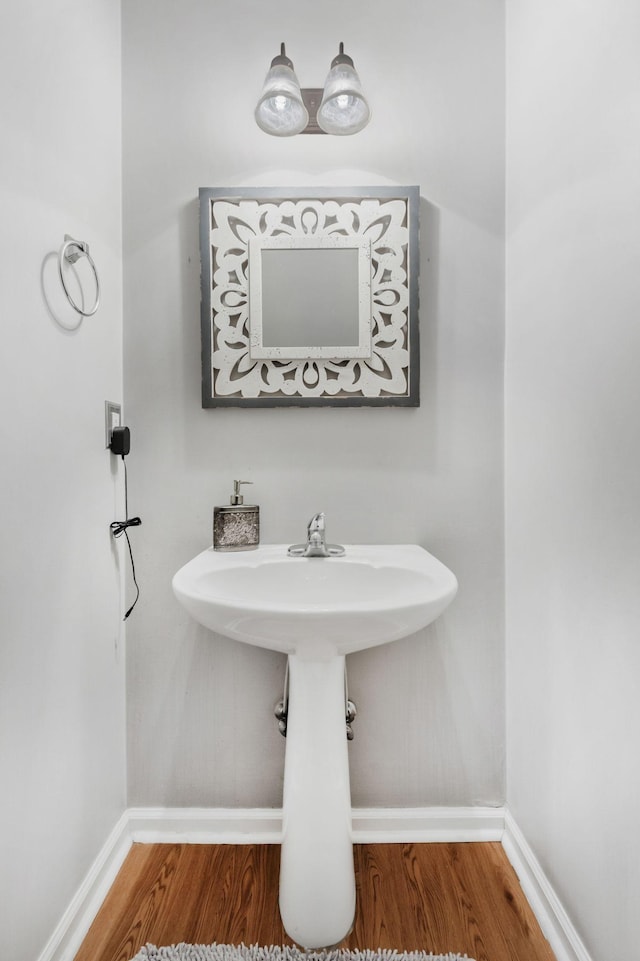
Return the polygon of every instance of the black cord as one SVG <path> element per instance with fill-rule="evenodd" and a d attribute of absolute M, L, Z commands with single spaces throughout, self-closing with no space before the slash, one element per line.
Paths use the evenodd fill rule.
<path fill-rule="evenodd" d="M 129 539 L 128 530 L 129 527 L 140 526 L 142 522 L 140 517 L 128 518 L 128 494 L 127 471 L 125 456 L 121 455 L 124 467 L 125 489 L 125 513 L 126 517 L 125 521 L 115 521 L 110 524 L 110 528 L 114 538 L 118 538 L 124 534 L 127 542 L 131 564 L 133 581 L 136 588 L 136 596 L 133 603 L 129 608 L 125 614 L 123 620 L 127 619 L 133 610 L 140 596 L 140 590 L 137 582 L 131 544 Z"/>

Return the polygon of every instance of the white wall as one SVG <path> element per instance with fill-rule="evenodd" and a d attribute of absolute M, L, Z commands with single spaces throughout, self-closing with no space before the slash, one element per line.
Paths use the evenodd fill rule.
<path fill-rule="evenodd" d="M 0 351 L 2 532 L 0 558 L 1 637 L 0 646 L 0 847 L 2 851 L 0 938 L 2 957 L 30 961 L 37 957 L 123 809 L 125 800 L 124 682 L 118 569 L 108 527 L 118 502 L 118 479 L 104 447 L 104 400 L 121 400 L 122 374 L 120 10 L 112 0 L 23 0 L 3 7 L 0 31 L 0 310 L 3 343 Z M 70 332 L 77 319 L 62 297 L 55 255 L 66 233 L 88 241 L 100 273 L 104 297 L 97 315 Z"/>
<path fill-rule="evenodd" d="M 431 629 L 413 638 L 350 658 L 350 687 L 360 711 L 351 748 L 353 799 L 356 805 L 499 803 L 503 800 L 504 722 L 502 435 L 504 152 L 504 12 L 502 0 L 382 4 L 328 0 L 319 8 L 297 1 L 128 0 L 123 6 L 124 150 L 125 386 L 133 446 L 130 462 L 130 507 L 144 519 L 135 541 L 142 598 L 128 629 L 129 799 L 132 804 L 280 805 L 284 745 L 271 714 L 281 692 L 284 658 L 209 635 L 182 613 L 171 593 L 170 580 L 178 566 L 210 544 L 212 505 L 226 502 L 233 477 L 252 479 L 265 542 L 297 542 L 314 510 L 326 510 L 330 537 L 337 541 L 416 541 L 440 556 L 459 576 L 460 592 L 453 606 Z M 198 187 L 250 184 L 374 184 L 420 184 L 423 201 L 421 281 L 422 405 L 418 410 L 202 410 L 200 404 Z M 285 40 L 303 86 L 320 86 L 341 40 L 353 56 L 374 107 L 372 124 L 356 138 L 304 137 L 281 141 L 259 131 L 252 112 L 271 58 Z"/>
<path fill-rule="evenodd" d="M 592 0 L 588 4 L 562 0 L 516 0 L 508 5 L 508 281 L 506 397 L 508 804 L 595 960 L 638 956 L 636 915 L 640 897 L 640 849 L 637 818 L 640 808 L 639 581 L 640 505 L 640 236 L 638 225 L 640 186 L 640 59 L 640 8 L 624 0 Z"/>

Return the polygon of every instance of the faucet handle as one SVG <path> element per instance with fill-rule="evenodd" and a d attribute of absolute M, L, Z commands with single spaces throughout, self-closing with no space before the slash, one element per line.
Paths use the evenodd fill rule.
<path fill-rule="evenodd" d="M 319 512 L 314 515 L 310 520 L 308 524 L 308 532 L 310 533 L 318 531 L 325 531 L 325 512 Z"/>

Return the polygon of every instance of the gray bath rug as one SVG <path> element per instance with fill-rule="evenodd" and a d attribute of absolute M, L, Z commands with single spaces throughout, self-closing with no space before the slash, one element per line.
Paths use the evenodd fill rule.
<path fill-rule="evenodd" d="M 192 945 L 184 943 L 168 947 L 158 947 L 148 944 L 136 955 L 133 961 L 474 961 L 465 955 L 452 954 L 436 955 L 419 952 L 402 953 L 390 950 L 372 950 L 352 951 L 335 949 L 326 951 L 313 951 L 305 952 L 292 947 L 229 945 L 224 944 Z"/>

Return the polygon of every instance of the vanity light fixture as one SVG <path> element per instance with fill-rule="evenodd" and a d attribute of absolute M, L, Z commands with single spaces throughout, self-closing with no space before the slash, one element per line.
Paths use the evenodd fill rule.
<path fill-rule="evenodd" d="M 344 53 L 344 44 L 340 43 L 338 55 L 332 60 L 331 67 L 325 83 L 322 100 L 317 116 L 317 123 L 325 133 L 341 135 L 356 134 L 368 124 L 370 116 L 370 110 L 352 59 Z"/>
<path fill-rule="evenodd" d="M 344 44 L 340 43 L 339 52 L 332 61 L 324 88 L 300 88 L 292 63 L 285 51 L 285 44 L 281 43 L 281 53 L 273 58 L 255 112 L 256 122 L 263 131 L 274 136 L 290 136 L 300 133 L 325 133 L 339 135 L 350 135 L 358 132 L 366 126 L 370 118 L 370 110 L 351 57 L 344 53 Z"/>
<path fill-rule="evenodd" d="M 275 136 L 291 136 L 302 132 L 309 122 L 309 114 L 303 102 L 300 87 L 293 68 L 293 63 L 286 55 L 284 42 L 280 54 L 273 58 L 270 68 L 265 79 L 263 90 L 255 111 L 255 118 L 258 125 L 265 132 Z"/>

